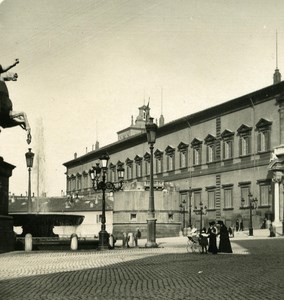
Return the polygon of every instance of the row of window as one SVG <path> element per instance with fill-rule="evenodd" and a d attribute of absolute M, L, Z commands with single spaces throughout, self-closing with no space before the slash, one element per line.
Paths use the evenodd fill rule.
<path fill-rule="evenodd" d="M 206 146 L 206 163 L 211 163 L 222 158 L 224 160 L 232 159 L 234 156 L 234 145 L 236 135 L 239 141 L 239 157 L 245 156 L 251 154 L 252 134 L 252 127 L 243 124 L 237 129 L 237 134 L 227 129 L 223 131 L 219 139 L 210 134 L 203 141 L 195 137 L 191 142 L 192 154 L 192 165 L 197 166 L 202 164 L 202 156 L 203 146 Z M 188 167 L 189 163 L 189 145 L 181 141 L 177 147 L 178 157 L 176 161 L 176 149 L 171 146 L 167 146 L 164 152 L 157 148 L 154 153 L 154 173 L 158 174 L 165 171 L 170 172 L 176 169 L 176 162 L 178 162 L 180 169 Z M 125 170 L 125 179 L 128 180 L 150 175 L 150 153 L 146 152 L 145 156 L 136 155 L 134 159 L 127 158 L 125 162 L 118 161 L 117 164 L 110 163 L 108 171 L 108 180 L 113 181 L 117 181 L 117 166 L 124 166 Z M 271 146 L 271 128 L 272 122 L 265 119 L 261 118 L 256 125 L 257 139 L 257 152 L 265 152 L 270 150 Z M 88 171 L 68 177 L 68 190 L 78 190 L 88 188 L 92 186 L 90 179 L 88 177 Z"/>
<path fill-rule="evenodd" d="M 222 147 L 222 160 L 231 159 L 234 157 L 234 147 L 235 133 L 227 129 L 222 132 L 220 142 L 219 144 L 217 138 L 210 134 L 205 138 L 204 143 L 206 147 L 206 163 L 214 162 L 216 160 L 221 159 L 220 151 Z M 256 125 L 257 139 L 257 152 L 265 152 L 270 150 L 271 146 L 271 128 L 272 122 L 265 119 L 261 118 Z M 237 134 L 239 142 L 239 152 L 238 154 L 240 157 L 252 154 L 251 146 L 252 144 L 252 127 L 243 124 L 237 129 Z M 202 141 L 196 138 L 192 141 L 191 145 L 193 149 L 193 165 L 200 165 L 202 162 Z"/>
<path fill-rule="evenodd" d="M 223 209 L 230 209 L 234 208 L 234 201 L 236 201 L 237 207 L 244 208 L 249 207 L 250 202 L 252 198 L 250 182 L 243 182 L 239 183 L 238 187 L 240 190 L 240 198 L 234 199 L 234 184 L 227 184 L 222 186 L 223 200 Z M 216 187 L 207 187 L 206 190 L 206 196 L 202 191 L 202 189 L 193 189 L 190 194 L 188 193 L 181 193 L 181 203 L 186 203 L 188 209 L 188 204 L 191 203 L 192 209 L 200 209 L 200 203 L 202 203 L 204 207 L 206 206 L 208 210 L 212 210 L 216 209 Z M 259 197 L 257 205 L 260 207 L 271 206 L 272 202 L 271 187 L 271 183 L 266 180 L 258 181 L 259 191 Z M 201 198 L 205 196 L 207 199 L 205 201 Z M 188 201 L 191 196 L 191 202 Z"/>
<path fill-rule="evenodd" d="M 218 154 L 218 149 L 222 148 L 222 156 L 223 160 L 234 158 L 234 143 L 235 133 L 227 129 L 222 132 L 220 140 L 210 134 L 204 139 L 204 144 L 206 148 L 206 163 L 210 163 L 215 161 L 220 158 Z M 125 162 L 126 175 L 126 179 L 131 179 L 149 175 L 150 173 L 150 155 L 148 152 L 142 157 L 137 155 L 133 160 L 127 158 Z M 164 171 L 172 171 L 176 169 L 176 149 L 171 146 L 167 146 L 164 152 L 158 149 L 154 153 L 154 173 L 158 174 Z M 265 152 L 270 150 L 271 146 L 271 128 L 272 122 L 261 118 L 260 121 L 256 124 L 257 140 L 257 152 Z M 252 135 L 252 127 L 242 124 L 237 131 L 237 135 L 239 139 L 239 155 L 240 157 L 252 154 L 251 153 Z M 191 143 L 191 148 L 193 149 L 192 158 L 192 166 L 202 165 L 202 153 L 203 141 L 196 138 L 194 138 Z M 177 149 L 179 156 L 178 160 L 180 169 L 188 167 L 189 155 L 189 144 L 181 142 L 177 147 Z M 115 170 L 116 166 L 111 164 L 109 175 L 111 180 L 115 180 L 116 178 Z M 118 162 L 118 164 L 123 164 L 122 162 Z M 164 163 L 164 158 L 166 159 L 165 164 Z M 142 170 L 142 166 L 144 166 L 144 170 Z"/>

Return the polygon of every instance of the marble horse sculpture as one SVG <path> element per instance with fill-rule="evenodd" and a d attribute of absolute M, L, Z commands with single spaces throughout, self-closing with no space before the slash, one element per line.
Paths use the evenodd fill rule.
<path fill-rule="evenodd" d="M 5 81 L 17 81 L 18 76 L 17 73 L 5 73 L 9 70 L 15 66 L 20 62 L 17 58 L 14 63 L 8 67 L 4 67 L 0 65 L 0 126 L 3 128 L 9 128 L 17 126 L 23 127 L 22 128 L 27 131 L 27 143 L 30 144 L 31 140 L 31 129 L 29 125 L 27 117 L 25 112 L 19 112 L 13 111 L 13 106 L 12 102 L 9 97 L 9 93 Z"/>

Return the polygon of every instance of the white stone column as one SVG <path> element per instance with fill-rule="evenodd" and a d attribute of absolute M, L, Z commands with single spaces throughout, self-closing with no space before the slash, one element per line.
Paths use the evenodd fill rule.
<path fill-rule="evenodd" d="M 274 187 L 274 220 L 273 225 L 276 227 L 282 226 L 282 223 L 280 219 L 280 185 L 282 181 L 283 174 L 282 171 L 275 171 L 273 175 Z"/>

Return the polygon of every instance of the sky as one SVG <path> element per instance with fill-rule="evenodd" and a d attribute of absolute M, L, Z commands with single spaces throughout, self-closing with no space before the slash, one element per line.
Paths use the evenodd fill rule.
<path fill-rule="evenodd" d="M 91 150 L 97 139 L 102 146 L 118 141 L 116 132 L 130 126 L 132 114 L 136 118 L 139 107 L 150 99 L 151 116 L 158 118 L 162 112 L 168 122 L 271 85 L 276 64 L 276 30 L 278 38 L 278 68 L 284 71 L 284 20 L 283 16 L 284 4 L 282 0 L 124 0 L 24 0 L 0 0 L 0 6 L 1 66 L 9 65 L 17 58 L 21 62 L 12 70 L 18 74 L 18 81 L 7 83 L 14 110 L 26 112 L 31 126 L 33 139 L 29 146 L 26 142 L 26 132 L 20 127 L 2 129 L 0 136 L 0 154 L 6 162 L 16 166 L 10 179 L 10 193 L 26 194 L 28 183 L 28 172 L 25 160 L 25 153 L 30 147 L 40 161 L 40 188 L 50 196 L 57 196 L 67 189 L 64 163 L 73 159 L 75 152 L 79 156 Z M 32 171 L 32 193 L 38 190 L 36 164 Z"/>

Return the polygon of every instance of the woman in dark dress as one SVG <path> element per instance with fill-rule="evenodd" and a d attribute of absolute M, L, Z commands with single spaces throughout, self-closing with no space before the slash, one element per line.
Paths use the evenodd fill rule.
<path fill-rule="evenodd" d="M 210 226 L 207 233 L 209 234 L 209 245 L 208 252 L 212 253 L 213 254 L 217 254 L 217 252 L 218 252 L 216 239 L 217 235 L 217 229 L 214 221 L 213 221 L 209 223 Z"/>
<path fill-rule="evenodd" d="M 219 221 L 217 222 L 220 226 L 220 239 L 219 248 L 219 252 L 228 253 L 232 253 L 231 243 L 230 242 L 228 230 L 223 221 Z"/>

